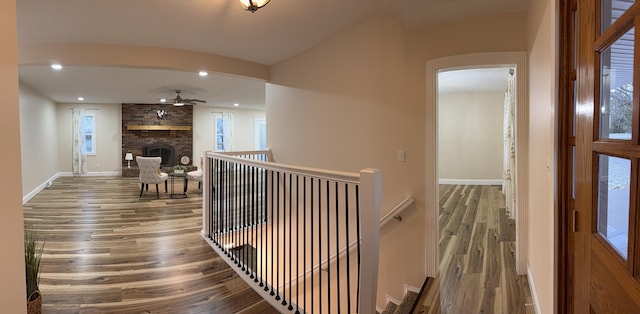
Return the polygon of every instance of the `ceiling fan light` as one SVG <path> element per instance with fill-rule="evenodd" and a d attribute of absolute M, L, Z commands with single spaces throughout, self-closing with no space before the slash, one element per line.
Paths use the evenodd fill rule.
<path fill-rule="evenodd" d="M 176 106 L 184 106 L 184 103 L 180 102 L 177 102 L 172 105 Z"/>
<path fill-rule="evenodd" d="M 244 9 L 253 13 L 259 9 L 265 6 L 269 3 L 270 0 L 240 0 L 241 5 Z"/>

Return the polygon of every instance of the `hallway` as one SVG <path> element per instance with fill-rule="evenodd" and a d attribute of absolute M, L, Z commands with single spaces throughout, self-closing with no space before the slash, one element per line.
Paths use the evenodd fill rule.
<path fill-rule="evenodd" d="M 515 266 L 515 220 L 509 217 L 504 207 L 504 197 L 499 186 L 440 185 L 440 233 L 439 246 L 441 262 L 440 271 L 440 299 L 441 313 L 534 313 L 527 277 L 518 275 Z"/>

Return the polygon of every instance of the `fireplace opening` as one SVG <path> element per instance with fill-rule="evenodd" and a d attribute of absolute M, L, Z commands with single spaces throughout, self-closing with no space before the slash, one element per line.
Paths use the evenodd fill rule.
<path fill-rule="evenodd" d="M 175 161 L 174 148 L 172 145 L 164 144 L 152 144 L 154 145 L 147 146 L 143 148 L 143 157 L 162 157 L 161 166 L 164 167 L 170 167 L 174 166 Z"/>

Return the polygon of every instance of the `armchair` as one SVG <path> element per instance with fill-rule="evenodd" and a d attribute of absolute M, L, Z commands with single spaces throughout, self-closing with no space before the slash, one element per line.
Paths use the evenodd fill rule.
<path fill-rule="evenodd" d="M 167 193 L 167 184 L 168 174 L 160 171 L 161 157 L 146 157 L 136 156 L 136 161 L 140 169 L 139 178 L 141 185 L 140 197 L 142 197 L 145 187 L 145 185 L 148 191 L 148 184 L 155 184 L 157 197 L 159 200 L 158 184 L 164 182 L 165 188 L 165 193 Z"/>

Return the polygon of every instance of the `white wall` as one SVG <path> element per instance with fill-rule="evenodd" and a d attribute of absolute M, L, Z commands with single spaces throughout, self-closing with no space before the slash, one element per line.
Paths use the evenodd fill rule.
<path fill-rule="evenodd" d="M 272 67 L 271 84 L 267 84 L 267 141 L 277 161 L 282 163 L 356 172 L 368 167 L 381 169 L 383 190 L 381 214 L 386 213 L 407 195 L 413 195 L 417 203 L 403 213 L 403 221 L 391 223 L 380 230 L 380 250 L 377 306 L 384 307 L 386 294 L 401 300 L 404 284 L 419 288 L 425 279 L 424 264 L 425 249 L 424 242 L 424 103 L 418 104 L 407 101 L 405 88 L 404 29 L 398 20 L 385 16 L 372 16 L 306 52 Z M 399 162 L 396 155 L 399 148 L 406 151 L 406 162 Z"/>
<path fill-rule="evenodd" d="M 23 197 L 36 192 L 42 189 L 47 181 L 58 173 L 58 158 L 57 133 L 56 104 L 26 84 L 20 83 L 20 134 L 22 158 L 22 176 L 23 180 L 22 185 Z"/>
<path fill-rule="evenodd" d="M 220 108 L 201 106 L 195 106 L 193 114 L 193 160 L 194 166 L 198 164 L 203 150 L 213 150 L 215 146 L 215 124 L 214 113 L 225 112 L 233 113 L 232 140 L 232 150 L 237 151 L 254 149 L 254 121 L 257 119 L 265 119 L 266 115 L 265 111 L 261 110 L 236 109 L 226 108 Z"/>
<path fill-rule="evenodd" d="M 16 15 L 16 1 L 10 0 L 0 0 L 0 37 L 3 43 L 0 52 L 0 94 L 3 98 L 0 118 L 3 134 L 2 145 L 5 153 L 0 155 L 0 162 L 4 167 L 3 174 L 5 178 L 0 185 L 0 199 L 2 199 L 0 227 L 0 251 L 4 255 L 1 260 L 0 275 L 2 282 L 0 289 L 0 304 L 2 304 L 2 311 L 8 313 L 25 313 L 26 309 L 23 232 L 21 157 L 19 99 Z"/>
<path fill-rule="evenodd" d="M 464 93 L 442 93 L 438 95 L 438 124 L 439 180 L 467 181 L 478 180 L 501 181 L 503 169 L 503 150 L 504 92 L 466 92 Z"/>
<path fill-rule="evenodd" d="M 65 173 L 72 173 L 71 150 L 72 145 L 71 141 L 72 129 L 71 123 L 72 117 L 71 108 L 78 107 L 89 109 L 99 109 L 97 110 L 87 110 L 86 112 L 95 113 L 96 155 L 91 155 L 87 156 L 87 170 L 90 175 L 117 175 L 121 173 L 122 163 L 121 159 L 122 141 L 122 120 L 121 116 L 122 110 L 120 104 L 57 104 L 58 138 L 58 171 Z"/>
<path fill-rule="evenodd" d="M 530 137 L 529 174 L 530 178 L 529 191 L 529 240 L 528 266 L 529 280 L 534 289 L 532 292 L 536 302 L 539 306 L 538 313 L 554 313 L 556 290 L 554 285 L 555 271 L 555 244 L 557 235 L 554 228 L 556 224 L 554 206 L 555 168 L 554 159 L 555 155 L 554 144 L 555 133 L 554 126 L 555 117 L 557 76 L 556 43 L 557 29 L 556 12 L 557 0 L 531 1 L 532 7 L 529 14 L 529 32 L 528 36 L 529 50 L 530 78 L 529 82 L 530 122 L 529 131 Z"/>

